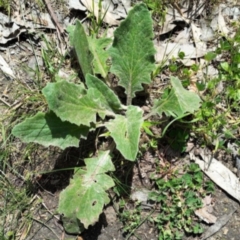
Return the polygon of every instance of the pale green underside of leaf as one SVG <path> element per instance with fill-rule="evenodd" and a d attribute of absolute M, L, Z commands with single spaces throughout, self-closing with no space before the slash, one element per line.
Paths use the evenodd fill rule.
<path fill-rule="evenodd" d="M 112 47 L 108 50 L 112 59 L 112 63 L 111 72 L 115 74 L 120 78 L 119 85 L 124 86 L 127 96 L 128 97 L 132 98 L 135 96 L 135 92 L 142 90 L 142 83 L 150 84 L 151 80 L 150 76 L 155 67 L 154 62 L 154 55 L 155 51 L 153 43 L 151 39 L 153 36 L 152 24 L 152 20 L 149 12 L 147 8 L 144 4 L 137 4 L 129 13 L 127 18 L 123 21 L 121 23 L 114 33 L 114 39 Z"/>
<path fill-rule="evenodd" d="M 138 151 L 138 147 L 140 135 L 140 131 L 143 121 L 142 115 L 142 111 L 139 107 L 135 106 L 128 106 L 126 114 L 126 117 L 121 115 L 116 115 L 115 119 L 111 120 L 105 124 L 116 144 L 117 148 L 125 158 L 132 161 L 136 160 L 136 158 Z"/>
<path fill-rule="evenodd" d="M 100 151 L 98 157 L 94 158 L 85 159 L 86 166 L 86 170 L 80 169 L 76 170 L 70 184 L 60 195 L 58 211 L 66 217 L 74 219 L 78 218 L 86 229 L 90 225 L 94 224 L 98 220 L 99 216 L 102 212 L 103 208 L 105 204 L 109 203 L 109 199 L 106 190 L 114 186 L 114 182 L 112 178 L 107 175 L 106 176 L 106 172 L 115 170 L 114 166 L 109 155 L 109 151 L 104 152 Z"/>
<path fill-rule="evenodd" d="M 72 42 L 76 52 L 79 64 L 80 64 L 81 69 L 84 76 L 85 77 L 87 73 L 92 74 L 93 72 L 92 68 L 93 56 L 91 51 L 90 50 L 87 38 L 87 36 L 81 23 L 77 19 L 76 24 L 76 25 L 73 36 L 73 40 Z"/>
<path fill-rule="evenodd" d="M 109 111 L 112 111 L 116 113 L 120 110 L 122 109 L 120 100 L 119 99 L 116 95 L 107 85 L 97 78 L 96 77 L 89 74 L 87 74 L 86 79 L 86 83 L 89 89 L 92 88 L 98 90 L 99 94 L 99 96 L 91 96 L 92 99 L 99 104 L 100 104 Z"/>
<path fill-rule="evenodd" d="M 68 121 L 74 124 L 79 125 L 83 125 L 90 126 L 91 124 L 96 122 L 96 114 L 98 113 L 101 118 L 103 118 L 107 115 L 114 116 L 115 114 L 114 112 L 119 108 L 120 102 L 114 94 L 102 81 L 97 78 L 87 74 L 87 83 L 91 84 L 90 83 L 91 81 L 95 81 L 96 88 L 90 87 L 87 91 L 80 85 L 75 84 L 65 81 L 54 83 L 48 83 L 46 87 L 42 91 L 47 100 L 50 109 L 55 112 L 57 116 L 61 118 L 62 121 Z M 112 100 L 113 102 L 109 101 Z"/>
<path fill-rule="evenodd" d="M 166 113 L 164 114 L 170 115 L 174 117 L 180 117 L 187 113 L 192 113 L 198 109 L 199 109 L 201 100 L 199 96 L 196 93 L 188 91 L 184 89 L 179 79 L 175 77 L 171 77 L 171 79 L 172 89 L 167 98 L 158 100 L 154 102 L 154 105 L 152 111 L 160 115 L 164 112 Z"/>
<path fill-rule="evenodd" d="M 71 146 L 78 147 L 80 138 L 86 138 L 89 130 L 89 128 L 85 126 L 79 126 L 72 124 L 68 122 L 62 122 L 60 118 L 59 118 L 52 112 L 44 114 L 45 113 L 39 113 L 32 117 L 27 119 L 13 128 L 12 133 L 14 136 L 19 138 L 23 141 L 28 143 L 31 142 L 35 142 L 47 147 L 50 146 L 56 146 L 62 149 L 64 149 Z"/>
<path fill-rule="evenodd" d="M 92 63 L 95 75 L 96 74 L 101 74 L 101 75 L 104 79 L 107 75 L 109 70 L 109 65 L 107 65 L 107 60 L 109 56 L 108 52 L 104 49 L 108 46 L 109 46 L 112 41 L 110 38 L 101 38 L 97 39 L 95 36 L 91 36 L 89 37 L 88 38 L 89 46 L 94 58 L 93 59 L 93 63 Z"/>
<path fill-rule="evenodd" d="M 75 26 L 74 25 L 71 25 L 67 26 L 66 30 L 68 34 L 71 47 L 72 46 L 74 46 L 74 36 Z"/>

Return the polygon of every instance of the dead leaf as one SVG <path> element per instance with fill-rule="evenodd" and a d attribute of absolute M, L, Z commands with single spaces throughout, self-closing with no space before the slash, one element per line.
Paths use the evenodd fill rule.
<path fill-rule="evenodd" d="M 0 54 L 0 69 L 6 74 L 12 77 L 13 78 L 15 78 L 15 76 L 12 70 L 8 64 Z"/>
<path fill-rule="evenodd" d="M 209 195 L 205 196 L 205 198 L 203 200 L 203 206 L 207 206 L 212 204 L 212 199 L 211 195 Z"/>
<path fill-rule="evenodd" d="M 92 12 L 97 19 L 102 18 L 105 14 L 103 21 L 111 25 L 119 25 L 119 22 L 109 10 L 108 7 L 105 9 L 102 7 L 100 10 L 98 6 L 99 5 L 98 2 L 97 2 L 93 0 L 82 0 L 82 4 L 88 9 L 88 11 Z M 99 14 L 100 12 L 101 16 L 99 16 Z"/>
<path fill-rule="evenodd" d="M 212 158 L 205 154 L 203 150 L 201 151 L 200 152 L 200 156 L 201 156 L 203 160 L 202 160 L 196 156 L 195 156 L 193 152 L 190 152 L 190 159 L 194 160 L 200 167 L 203 172 L 213 181 L 221 188 L 226 191 L 226 192 L 237 200 L 240 201 L 240 184 L 239 180 L 235 174 L 233 173 L 226 167 L 216 159 Z M 210 163 L 209 168 L 208 167 L 208 163 L 209 165 Z"/>
<path fill-rule="evenodd" d="M 229 31 L 226 25 L 226 23 L 224 17 L 222 15 L 221 4 L 219 8 L 218 21 L 218 28 L 219 32 L 225 35 L 226 36 L 228 35 Z"/>
<path fill-rule="evenodd" d="M 80 2 L 82 1 L 76 0 L 69 0 L 68 5 L 70 10 L 74 9 L 77 10 L 86 11 L 86 7 Z"/>
<path fill-rule="evenodd" d="M 232 214 L 237 210 L 236 209 L 232 210 L 229 214 L 226 214 L 220 217 L 215 224 L 208 228 L 208 230 L 202 235 L 201 240 L 204 240 L 210 237 L 220 230 L 230 219 L 232 216 Z"/>
<path fill-rule="evenodd" d="M 19 15 L 19 13 L 13 11 L 12 18 L 10 18 L 6 15 L 0 12 L 0 44 L 5 44 L 10 41 L 19 37 L 20 34 L 27 31 L 30 28 L 32 32 L 33 31 L 37 28 L 42 28 L 55 29 L 55 27 L 53 23 L 49 14 L 47 13 L 42 13 L 37 10 L 33 10 L 22 13 L 24 16 Z"/>
<path fill-rule="evenodd" d="M 239 6 L 229 6 L 223 5 L 222 9 L 224 10 L 222 11 L 223 15 L 225 15 L 231 17 L 234 21 L 238 20 L 238 19 L 240 15 L 240 11 Z"/>
<path fill-rule="evenodd" d="M 176 27 L 176 24 L 174 24 L 173 17 L 171 15 L 167 14 L 166 14 L 164 23 L 163 24 L 161 27 L 161 29 L 159 33 L 161 35 L 162 35 L 171 31 Z"/>
<path fill-rule="evenodd" d="M 215 216 L 211 214 L 212 210 L 212 200 L 211 196 L 207 196 L 202 200 L 203 204 L 203 207 L 199 209 L 195 210 L 195 214 L 201 219 L 207 223 L 209 224 L 214 223 L 216 222 L 217 218 L 216 216 L 215 218 Z"/>
<path fill-rule="evenodd" d="M 196 210 L 195 209 L 195 213 L 198 217 L 204 221 L 209 224 L 214 223 L 215 223 L 217 219 L 218 218 L 208 212 L 206 208 L 207 207 L 203 207 L 203 208 Z"/>
<path fill-rule="evenodd" d="M 156 43 L 155 48 L 157 51 L 155 58 L 157 62 L 162 62 L 166 60 L 174 58 L 179 59 L 180 59 L 178 56 L 179 52 L 184 52 L 185 54 L 184 60 L 188 60 L 192 58 L 197 58 L 201 57 L 205 55 L 207 51 L 203 49 L 196 49 L 193 44 L 189 43 L 184 44 L 168 43 L 163 43 L 161 44 L 157 44 Z"/>
<path fill-rule="evenodd" d="M 184 29 L 185 30 L 181 31 L 180 32 L 174 40 L 174 42 L 181 44 L 189 43 L 190 33 L 189 29 L 188 28 L 184 28 Z"/>
<path fill-rule="evenodd" d="M 97 0 L 81 0 L 81 3 L 86 7 L 88 11 L 92 12 L 96 18 L 100 18 L 104 17 L 103 21 L 109 24 L 110 25 L 119 25 L 120 21 L 117 19 L 124 18 L 127 16 L 127 12 L 129 11 L 131 7 L 129 1 L 122 1 L 121 3 L 117 4 L 117 8 L 115 5 L 112 0 L 105 0 L 101 2 L 101 8 L 99 8 L 99 1 Z M 101 15 L 98 14 L 100 13 Z"/>
<path fill-rule="evenodd" d="M 211 41 L 215 39 L 216 39 L 216 35 L 212 28 L 210 27 L 208 22 L 204 19 L 201 19 L 200 22 L 201 27 L 202 31 L 202 33 L 200 37 L 201 40 L 205 42 Z"/>
<path fill-rule="evenodd" d="M 191 27 L 193 35 L 194 42 L 196 47 L 196 52 L 200 51 L 199 52 L 201 53 L 202 52 L 207 52 L 207 44 L 201 40 L 202 31 L 201 28 L 197 27 L 194 23 L 191 23 Z"/>

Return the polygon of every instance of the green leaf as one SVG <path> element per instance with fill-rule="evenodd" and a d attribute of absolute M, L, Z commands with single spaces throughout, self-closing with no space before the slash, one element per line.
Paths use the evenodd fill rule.
<path fill-rule="evenodd" d="M 204 57 L 205 60 L 209 62 L 216 58 L 217 54 L 213 52 L 208 52 Z"/>
<path fill-rule="evenodd" d="M 58 211 L 68 218 L 73 219 L 78 218 L 83 225 L 87 229 L 89 225 L 93 225 L 97 220 L 102 211 L 105 204 L 109 203 L 109 199 L 106 190 L 107 190 L 114 186 L 114 182 L 110 176 L 106 175 L 106 172 L 115 170 L 114 166 L 111 160 L 109 155 L 109 151 L 104 152 L 100 151 L 98 157 L 85 159 L 86 166 L 86 170 L 80 169 L 76 170 L 70 184 L 66 189 L 61 192 L 59 202 Z"/>
<path fill-rule="evenodd" d="M 156 113 L 160 115 L 164 112 L 166 113 L 164 114 L 170 115 L 174 117 L 180 117 L 187 113 L 192 113 L 196 110 L 199 109 L 201 100 L 199 96 L 196 93 L 185 90 L 182 85 L 179 79 L 175 77 L 171 77 L 171 81 L 172 87 L 171 91 L 167 97 L 163 99 L 157 100 L 154 103 L 153 110 L 152 108 L 152 113 Z"/>
<path fill-rule="evenodd" d="M 106 110 L 117 112 L 122 109 L 120 100 L 119 99 L 116 95 L 107 85 L 97 78 L 96 77 L 89 74 L 87 74 L 86 79 L 86 83 L 88 87 L 88 88 L 92 88 L 99 91 L 99 98 L 97 98 L 93 96 L 91 96 L 93 100 L 101 104 Z"/>
<path fill-rule="evenodd" d="M 142 111 L 139 107 L 133 106 L 128 106 L 126 114 L 126 117 L 121 115 L 116 115 L 116 118 L 106 123 L 105 125 L 111 133 L 111 135 L 116 143 L 117 148 L 126 159 L 133 161 L 135 160 L 138 152 L 138 147 L 140 135 L 140 130 L 143 123 L 142 112 Z"/>
<path fill-rule="evenodd" d="M 62 121 L 68 121 L 74 124 L 79 125 L 83 125 L 90 126 L 92 122 L 95 123 L 96 121 L 96 116 L 97 112 L 103 119 L 106 115 L 113 116 L 115 115 L 114 110 L 117 110 L 111 107 L 118 108 L 119 106 L 119 102 L 117 102 L 117 98 L 112 97 L 114 93 L 109 89 L 105 89 L 104 83 L 102 83 L 99 79 L 92 77 L 88 74 L 88 83 L 93 80 L 97 83 L 94 84 L 99 88 L 90 88 L 86 91 L 82 86 L 64 81 L 59 82 L 55 83 L 48 83 L 46 87 L 42 91 L 47 100 L 50 109 L 55 112 L 57 116 L 61 118 Z M 113 102 L 109 102 L 109 99 L 106 98 L 110 96 Z M 107 90 L 104 92 L 99 92 L 102 91 Z"/>
<path fill-rule="evenodd" d="M 220 63 L 221 68 L 227 72 L 229 72 L 230 67 L 228 63 L 229 62 L 224 62 Z"/>
<path fill-rule="evenodd" d="M 71 47 L 72 46 L 74 46 L 74 36 L 75 26 L 74 25 L 71 25 L 67 26 L 66 30 L 68 34 Z"/>
<path fill-rule="evenodd" d="M 93 56 L 91 50 L 90 52 L 89 44 L 87 38 L 87 36 L 81 23 L 77 20 L 73 38 L 72 42 L 76 52 L 79 64 L 80 64 L 81 69 L 84 76 L 85 77 L 87 73 L 93 74 L 92 66 Z"/>
<path fill-rule="evenodd" d="M 71 146 L 78 147 L 80 138 L 86 138 L 88 133 L 89 128 L 84 126 L 79 126 L 72 124 L 68 122 L 63 122 L 52 112 L 44 114 L 45 113 L 38 113 L 33 117 L 27 119 L 13 128 L 12 133 L 15 137 L 19 137 L 22 141 L 27 142 L 33 142 L 41 144 L 47 147 L 51 145 L 56 146 L 62 149 L 64 149 Z"/>
<path fill-rule="evenodd" d="M 93 63 L 94 73 L 97 74 L 101 74 L 101 75 L 104 79 L 107 75 L 109 70 L 109 66 L 107 64 L 107 60 L 109 56 L 108 52 L 104 49 L 109 46 L 112 41 L 110 38 L 101 38 L 97 39 L 95 36 L 91 36 L 89 37 L 88 38 L 89 46 L 94 58 L 93 59 Z"/>
<path fill-rule="evenodd" d="M 153 37 L 152 20 L 149 12 L 145 4 L 137 4 L 129 13 L 128 17 L 123 21 L 121 23 L 114 33 L 114 39 L 112 47 L 109 50 L 110 55 L 112 58 L 112 63 L 111 72 L 115 74 L 120 78 L 119 85 L 125 88 L 125 91 L 127 95 L 127 105 L 130 105 L 132 99 L 135 95 L 135 92 L 143 90 L 142 83 L 149 84 L 151 81 L 151 73 L 155 67 L 154 63 L 155 63 L 154 55 L 155 51 L 151 38 Z"/>
<path fill-rule="evenodd" d="M 193 228 L 193 233 L 195 234 L 199 234 L 203 233 L 203 228 L 199 225 L 201 224 L 196 224 Z"/>
<path fill-rule="evenodd" d="M 62 216 L 61 219 L 62 223 L 63 221 L 63 226 L 65 230 L 68 234 L 81 234 L 85 229 L 84 227 L 76 217 L 74 218 L 68 218 L 64 216 Z"/>

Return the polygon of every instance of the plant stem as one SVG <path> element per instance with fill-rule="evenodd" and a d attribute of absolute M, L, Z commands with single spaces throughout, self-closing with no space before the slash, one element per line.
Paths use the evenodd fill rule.
<path fill-rule="evenodd" d="M 165 135 L 166 131 L 172 123 L 176 121 L 189 115 L 191 114 L 189 113 L 182 115 L 176 118 L 175 118 L 170 122 L 168 124 L 164 129 L 162 133 L 162 137 Z"/>
<path fill-rule="evenodd" d="M 129 82 L 128 88 L 126 94 L 127 92 L 127 101 L 126 105 L 128 106 L 132 104 L 131 88 L 131 84 Z"/>

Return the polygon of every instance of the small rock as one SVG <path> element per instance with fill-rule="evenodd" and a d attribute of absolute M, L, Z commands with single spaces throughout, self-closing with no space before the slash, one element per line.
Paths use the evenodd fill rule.
<path fill-rule="evenodd" d="M 133 201 L 143 202 L 146 203 L 148 199 L 148 196 L 150 191 L 147 189 L 143 189 L 145 188 L 141 189 L 140 189 L 133 192 L 130 197 Z"/>

